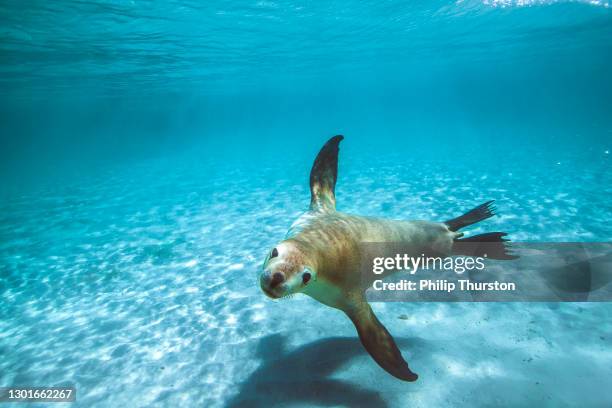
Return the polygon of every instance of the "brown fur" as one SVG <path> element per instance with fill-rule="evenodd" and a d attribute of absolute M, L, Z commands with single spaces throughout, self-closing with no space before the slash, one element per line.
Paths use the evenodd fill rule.
<path fill-rule="evenodd" d="M 337 173 L 338 146 L 343 137 L 339 135 L 330 139 L 323 147 L 315 159 L 310 176 L 311 200 L 310 211 L 296 222 L 289 232 L 290 237 L 277 245 L 279 256 L 266 260 L 260 283 L 263 291 L 270 297 L 279 298 L 302 292 L 326 305 L 344 311 L 354 324 L 363 345 L 377 363 L 388 372 L 401 380 L 412 381 L 417 380 L 417 375 L 410 370 L 390 334 L 373 313 L 365 298 L 360 266 L 362 255 L 362 242 L 407 242 L 433 249 L 441 254 L 450 254 L 454 239 L 461 234 L 449 231 L 447 224 L 422 221 L 396 221 L 345 214 L 335 211 L 335 188 Z M 269 284 L 274 274 L 282 274 L 282 284 L 278 279 L 274 285 Z"/>

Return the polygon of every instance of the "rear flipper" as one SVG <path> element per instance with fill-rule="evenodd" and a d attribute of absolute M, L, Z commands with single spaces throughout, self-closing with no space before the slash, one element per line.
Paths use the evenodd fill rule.
<path fill-rule="evenodd" d="M 509 260 L 516 259 L 519 257 L 509 252 L 510 249 L 507 243 L 509 240 L 504 238 L 508 234 L 503 232 L 492 232 L 476 235 L 471 237 L 460 239 L 455 239 L 452 250 L 453 255 L 460 255 L 478 257 L 485 257 L 490 259 L 503 260 Z"/>
<path fill-rule="evenodd" d="M 410 370 L 407 363 L 403 358 L 391 335 L 374 314 L 368 303 L 364 301 L 352 310 L 346 312 L 356 327 L 361 342 L 374 360 L 386 371 L 397 378 L 406 381 L 415 381 L 419 376 Z"/>
<path fill-rule="evenodd" d="M 493 207 L 494 199 L 481 205 L 458 217 L 444 222 L 448 226 L 449 230 L 455 232 L 462 228 L 476 223 L 491 217 L 495 215 L 495 208 Z"/>

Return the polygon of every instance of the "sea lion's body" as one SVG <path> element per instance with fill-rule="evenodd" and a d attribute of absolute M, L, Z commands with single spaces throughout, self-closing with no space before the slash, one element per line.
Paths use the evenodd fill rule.
<path fill-rule="evenodd" d="M 304 289 L 304 293 L 329 306 L 341 309 L 347 308 L 346 299 L 354 299 L 361 295 L 362 288 L 371 284 L 363 278 L 379 279 L 380 277 L 373 274 L 360 275 L 363 243 L 374 242 L 409 242 L 417 248 L 435 248 L 437 253 L 449 256 L 452 252 L 453 240 L 460 234 L 450 231 L 445 224 L 425 221 L 404 221 L 352 215 L 340 212 L 308 212 L 298 219 L 286 238 L 310 246 L 311 264 L 315 265 L 318 272 L 318 280 Z M 318 286 L 324 282 L 327 287 L 340 288 L 340 290 L 321 290 Z M 414 256 L 419 256 L 420 252 L 415 250 Z M 330 296 L 332 291 L 335 296 Z M 336 292 L 340 292 L 340 298 Z"/>
<path fill-rule="evenodd" d="M 513 259 L 506 251 L 503 237 L 505 233 L 494 232 L 463 239 L 459 229 L 493 216 L 492 200 L 459 217 L 443 222 L 417 221 L 402 221 L 352 215 L 336 211 L 335 186 L 337 175 L 338 146 L 343 137 L 335 136 L 324 145 L 314 162 L 310 177 L 311 197 L 310 209 L 294 222 L 283 241 L 272 250 L 265 261 L 261 281 L 262 290 L 270 297 L 277 298 L 300 292 L 310 296 L 323 304 L 343 311 L 353 321 L 363 345 L 378 364 L 388 372 L 398 378 L 407 381 L 414 381 L 418 377 L 409 368 L 388 331 L 377 319 L 365 298 L 364 289 L 372 282 L 364 282 L 360 266 L 362 259 L 362 244 L 374 242 L 396 242 L 409 243 L 415 252 L 412 256 L 418 256 L 423 252 L 434 253 L 440 256 L 449 256 L 457 253 L 457 244 L 465 242 L 489 242 L 494 244 L 490 259 Z M 372 273 L 367 279 L 376 279 Z M 473 252 L 466 255 L 479 255 Z"/>

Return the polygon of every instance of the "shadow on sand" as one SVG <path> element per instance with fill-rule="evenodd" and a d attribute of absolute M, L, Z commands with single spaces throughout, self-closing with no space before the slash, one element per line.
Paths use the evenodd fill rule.
<path fill-rule="evenodd" d="M 323 339 L 307 344 L 288 353 L 284 351 L 284 338 L 279 335 L 272 335 L 262 339 L 258 346 L 257 354 L 263 363 L 242 385 L 236 397 L 228 403 L 227 408 L 244 407 L 266 407 L 283 406 L 300 403 L 320 406 L 387 407 L 388 405 L 378 391 L 363 388 L 357 385 L 338 379 L 330 378 L 340 367 L 355 357 L 367 355 L 358 338 L 339 337 Z"/>

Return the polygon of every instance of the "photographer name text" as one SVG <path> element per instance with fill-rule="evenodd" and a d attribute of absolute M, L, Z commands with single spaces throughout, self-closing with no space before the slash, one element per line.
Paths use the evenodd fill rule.
<path fill-rule="evenodd" d="M 382 280 L 375 280 L 372 286 L 375 291 L 418 291 L 453 292 L 457 290 L 462 291 L 516 291 L 516 284 L 512 282 L 501 282 L 497 281 L 489 282 L 475 282 L 468 279 L 460 279 L 455 282 L 442 279 L 435 280 L 423 279 L 417 281 L 407 280 L 404 279 L 397 282 L 385 282 Z"/>

